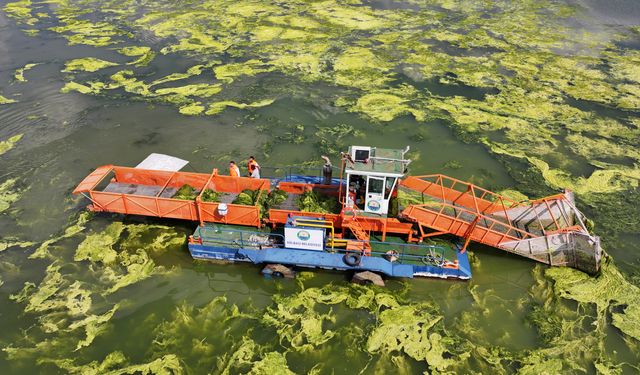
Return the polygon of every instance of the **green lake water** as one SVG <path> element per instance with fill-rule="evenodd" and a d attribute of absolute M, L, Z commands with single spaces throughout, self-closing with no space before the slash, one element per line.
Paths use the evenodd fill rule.
<path fill-rule="evenodd" d="M 541 2 L 423 1 L 341 1 L 307 2 L 232 1 L 27 0 L 0 4 L 0 101 L 0 175 L 0 373 L 287 373 L 353 374 L 358 373 L 640 373 L 640 313 L 627 308 L 640 301 L 640 190 L 640 6 L 632 1 Z M 195 229 L 195 223 L 105 214 L 83 216 L 88 202 L 70 192 L 95 167 L 107 164 L 133 166 L 154 151 L 190 160 L 189 170 L 208 172 L 255 154 L 262 167 L 321 166 L 320 154 L 336 157 L 351 144 L 395 148 L 411 147 L 411 175 L 443 173 L 495 191 L 517 190 L 533 198 L 573 188 L 578 206 L 594 223 L 613 268 L 621 281 L 606 284 L 602 276 L 588 301 L 564 293 L 556 282 L 582 277 L 571 271 L 558 275 L 531 261 L 472 243 L 470 248 L 473 279 L 467 282 L 427 279 L 389 280 L 385 289 L 352 286 L 344 273 L 306 272 L 297 280 L 266 280 L 257 266 L 194 262 L 183 240 Z M 118 49 L 128 46 L 148 47 L 148 61 L 140 62 Z M 78 259 L 83 247 L 100 254 L 113 253 L 115 261 Z M 73 69 L 71 61 L 91 57 L 112 65 Z M 581 279 L 572 288 L 591 284 Z"/>

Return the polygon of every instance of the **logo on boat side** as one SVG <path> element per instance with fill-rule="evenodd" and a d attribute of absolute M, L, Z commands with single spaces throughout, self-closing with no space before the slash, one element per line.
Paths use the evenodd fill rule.
<path fill-rule="evenodd" d="M 306 241 L 310 239 L 311 236 L 310 233 L 304 230 L 301 230 L 297 232 L 297 238 L 302 241 Z"/>
<path fill-rule="evenodd" d="M 375 211 L 379 210 L 380 208 L 380 204 L 378 201 L 372 200 L 367 203 L 367 206 L 370 210 Z"/>

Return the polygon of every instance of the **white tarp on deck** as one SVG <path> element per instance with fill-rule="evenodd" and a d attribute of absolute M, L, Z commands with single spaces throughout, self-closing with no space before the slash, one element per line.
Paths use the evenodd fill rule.
<path fill-rule="evenodd" d="M 170 171 L 178 171 L 188 164 L 189 162 L 172 156 L 161 154 L 156 153 L 152 153 L 135 167 L 139 169 L 155 170 Z"/>

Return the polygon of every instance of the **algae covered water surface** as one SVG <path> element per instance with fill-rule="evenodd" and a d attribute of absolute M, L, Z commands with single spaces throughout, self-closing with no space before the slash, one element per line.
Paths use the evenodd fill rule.
<path fill-rule="evenodd" d="M 0 23 L 0 373 L 301 373 L 334 374 L 371 373 L 636 373 L 640 371 L 640 252 L 640 111 L 640 7 L 633 1 L 266 1 L 5 0 L 1 5 Z M 97 165 L 134 165 L 153 151 L 189 159 L 194 170 L 205 171 L 256 155 L 262 166 L 320 166 L 320 154 L 336 155 L 351 144 L 412 148 L 411 174 L 444 173 L 496 190 L 538 197 L 569 188 L 576 192 L 578 206 L 591 218 L 609 255 L 597 279 L 570 269 L 542 267 L 530 261 L 471 244 L 473 281 L 453 282 L 426 279 L 388 282 L 386 289 L 350 285 L 342 273 L 301 273 L 296 281 L 263 280 L 257 267 L 192 262 L 184 240 L 193 229 L 193 223 L 85 213 L 86 201 L 70 195 L 73 187 Z"/>

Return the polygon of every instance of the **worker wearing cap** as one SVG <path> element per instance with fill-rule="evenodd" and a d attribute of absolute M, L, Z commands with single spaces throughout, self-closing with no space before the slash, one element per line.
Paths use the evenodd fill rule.
<path fill-rule="evenodd" d="M 259 170 L 260 166 L 259 165 L 255 159 L 254 156 L 250 156 L 247 165 L 248 174 L 250 177 L 254 177 L 254 174 L 258 173 L 256 178 L 260 178 L 259 175 Z M 258 170 L 257 172 L 255 171 Z"/>
<path fill-rule="evenodd" d="M 229 166 L 229 173 L 231 177 L 238 177 L 240 176 L 240 172 L 238 167 L 235 162 L 236 161 L 230 161 Z"/>

